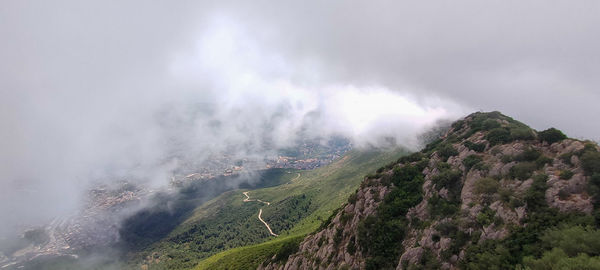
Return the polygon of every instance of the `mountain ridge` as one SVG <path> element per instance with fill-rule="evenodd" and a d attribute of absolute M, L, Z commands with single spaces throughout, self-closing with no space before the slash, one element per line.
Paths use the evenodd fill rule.
<path fill-rule="evenodd" d="M 600 268 L 599 254 L 588 246 L 577 245 L 575 254 L 565 252 L 568 248 L 552 242 L 552 238 L 563 239 L 571 229 L 596 240 L 599 216 L 597 209 L 600 178 L 600 148 L 595 143 L 567 138 L 562 132 L 553 128 L 538 132 L 524 124 L 498 112 L 477 112 L 453 123 L 450 129 L 438 140 L 431 143 L 422 150 L 379 169 L 375 174 L 367 176 L 356 193 L 350 196 L 347 203 L 318 230 L 305 238 L 286 260 L 264 262 L 258 269 L 509 269 L 520 267 L 543 270 L 545 266 L 567 265 L 596 269 Z"/>

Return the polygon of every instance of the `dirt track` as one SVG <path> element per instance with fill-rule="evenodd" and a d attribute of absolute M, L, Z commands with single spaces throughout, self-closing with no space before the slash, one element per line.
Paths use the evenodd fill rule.
<path fill-rule="evenodd" d="M 268 230 L 271 235 L 274 236 L 278 236 L 278 235 L 274 233 L 268 224 L 263 220 L 261 216 L 262 214 L 262 208 L 260 208 L 259 211 L 258 215 L 258 219 L 263 223 Z M 255 199 L 250 199 L 248 192 L 243 192 L 243 193 L 246 197 L 247 198 L 243 199 L 243 202 L 247 202 L 256 201 L 269 205 L 270 205 L 270 202 L 263 201 Z"/>

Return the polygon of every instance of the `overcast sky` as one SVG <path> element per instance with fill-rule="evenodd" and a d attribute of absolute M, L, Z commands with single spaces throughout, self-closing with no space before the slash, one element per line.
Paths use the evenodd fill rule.
<path fill-rule="evenodd" d="M 573 137 L 600 139 L 600 88 L 600 1 L 195 1 L 18 1 L 3 1 L 0 10 L 0 184 L 0 215 L 20 217 L 71 211 L 89 180 L 136 177 L 161 186 L 182 158 L 202 160 L 210 152 L 232 147 L 243 155 L 260 153 L 261 138 L 268 137 L 279 145 L 287 145 L 301 129 L 315 135 L 343 134 L 359 145 L 376 143 L 382 137 L 394 137 L 407 146 L 415 146 L 414 136 L 440 119 L 455 119 L 476 110 L 499 110 L 540 130 L 554 125 Z"/>

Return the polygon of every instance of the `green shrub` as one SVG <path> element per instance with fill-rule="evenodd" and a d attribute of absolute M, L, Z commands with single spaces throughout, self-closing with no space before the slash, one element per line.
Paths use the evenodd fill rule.
<path fill-rule="evenodd" d="M 326 236 L 324 235 L 320 237 L 317 243 L 318 247 L 321 247 L 326 240 Z"/>
<path fill-rule="evenodd" d="M 476 164 L 472 167 L 475 169 L 479 170 L 483 172 L 488 172 L 490 168 L 490 165 L 483 162 L 481 162 Z"/>
<path fill-rule="evenodd" d="M 344 225 L 354 217 L 354 213 L 348 213 L 344 211 L 343 211 L 340 217 L 340 222 Z"/>
<path fill-rule="evenodd" d="M 560 179 L 567 180 L 571 179 L 574 174 L 572 171 L 568 170 L 564 170 L 562 171 L 561 171 L 560 175 Z"/>
<path fill-rule="evenodd" d="M 560 200 L 565 200 L 569 198 L 570 194 L 566 189 L 560 189 L 558 193 L 558 196 Z"/>
<path fill-rule="evenodd" d="M 334 235 L 333 240 L 335 245 L 337 245 L 341 242 L 343 235 L 343 229 L 341 228 L 336 228 L 336 233 Z"/>
<path fill-rule="evenodd" d="M 537 168 L 537 165 L 533 162 L 521 162 L 523 163 L 519 163 L 509 169 L 509 176 L 514 179 L 525 180 L 531 177 L 533 173 Z"/>
<path fill-rule="evenodd" d="M 477 194 L 493 194 L 497 192 L 500 185 L 498 181 L 494 178 L 486 177 L 487 178 L 482 178 L 478 180 L 474 183 L 474 192 Z"/>
<path fill-rule="evenodd" d="M 458 170 L 444 170 L 437 175 L 433 177 L 432 178 L 432 182 L 438 185 L 439 188 L 443 187 L 448 188 L 453 185 L 457 183 L 460 183 L 462 175 L 462 172 Z"/>
<path fill-rule="evenodd" d="M 471 115 L 472 119 L 469 123 L 472 131 L 472 133 L 483 130 L 489 130 L 500 126 L 501 125 L 498 120 L 505 118 L 501 114 L 487 113 L 482 113 L 478 112 Z"/>
<path fill-rule="evenodd" d="M 495 211 L 486 206 L 477 216 L 476 219 L 479 224 L 484 227 L 490 225 L 494 221 Z"/>
<path fill-rule="evenodd" d="M 547 230 L 540 238 L 543 242 L 542 246 L 548 249 L 557 247 L 562 249 L 568 256 L 572 257 L 581 253 L 585 253 L 592 256 L 596 256 L 600 255 L 600 230 L 598 230 L 589 226 L 565 226 L 560 227 Z"/>
<path fill-rule="evenodd" d="M 356 237 L 352 236 L 349 241 L 346 247 L 346 251 L 351 255 L 355 255 L 354 254 L 356 250 L 355 238 Z"/>
<path fill-rule="evenodd" d="M 511 137 L 509 131 L 503 128 L 496 128 L 489 131 L 489 132 L 486 136 L 486 138 L 492 146 L 494 145 L 507 143 L 511 141 Z"/>
<path fill-rule="evenodd" d="M 586 142 L 583 149 L 579 151 L 578 155 L 581 156 L 581 154 L 582 154 L 589 151 L 593 152 L 597 152 L 596 144 L 592 143 L 593 142 L 586 141 Z"/>
<path fill-rule="evenodd" d="M 409 182 L 423 174 L 422 173 L 416 166 L 406 165 L 406 166 L 400 167 L 394 169 L 394 173 L 392 179 L 392 183 L 397 186 L 401 185 L 405 182 Z"/>
<path fill-rule="evenodd" d="M 485 130 L 490 130 L 492 129 L 501 127 L 500 121 L 499 123 L 498 120 L 492 119 L 487 119 L 483 121 L 482 125 L 482 129 Z"/>
<path fill-rule="evenodd" d="M 476 270 L 488 270 L 513 269 L 514 267 L 507 258 L 511 257 L 510 251 L 503 245 L 497 243 L 497 241 L 491 241 L 487 240 L 482 244 L 469 246 L 466 251 L 466 257 L 461 262 L 461 269 Z"/>
<path fill-rule="evenodd" d="M 454 222 L 450 222 L 446 221 L 447 222 L 443 222 L 436 225 L 435 228 L 442 236 L 451 236 L 457 233 L 458 229 L 458 227 Z"/>
<path fill-rule="evenodd" d="M 520 199 L 515 197 L 511 197 L 509 201 L 509 206 L 513 209 L 520 207 L 524 205 L 524 202 Z"/>
<path fill-rule="evenodd" d="M 479 163 L 483 160 L 481 156 L 475 155 L 469 155 L 462 162 L 465 167 L 465 169 L 467 172 L 474 166 Z"/>
<path fill-rule="evenodd" d="M 509 189 L 503 188 L 499 190 L 500 199 L 502 202 L 509 203 L 513 195 L 513 192 Z"/>
<path fill-rule="evenodd" d="M 449 193 L 449 200 L 457 200 L 460 194 L 461 179 L 463 174 L 461 170 L 457 170 L 443 169 L 437 176 L 432 177 L 432 181 L 436 186 L 438 190 L 444 188 L 448 189 Z"/>
<path fill-rule="evenodd" d="M 442 159 L 442 160 L 446 160 L 450 157 L 453 156 L 458 155 L 458 151 L 451 145 L 449 144 L 445 144 L 439 148 L 438 153 Z"/>
<path fill-rule="evenodd" d="M 587 175 L 591 175 L 595 173 L 600 173 L 600 152 L 594 151 L 585 151 L 581 156 L 581 161 L 582 167 Z"/>
<path fill-rule="evenodd" d="M 432 217 L 438 218 L 452 216 L 457 213 L 459 209 L 460 203 L 455 201 L 453 202 L 446 200 L 442 198 L 437 195 L 433 195 L 428 201 L 428 209 Z"/>
<path fill-rule="evenodd" d="M 571 159 L 574 154 L 575 153 L 569 152 L 571 153 L 566 153 L 559 156 L 559 159 L 563 161 L 562 162 L 568 165 L 573 165 L 571 161 Z"/>
<path fill-rule="evenodd" d="M 397 163 L 407 163 L 416 162 L 421 160 L 426 157 L 425 156 L 423 153 L 419 152 L 416 152 L 410 155 L 404 156 L 398 159 Z"/>
<path fill-rule="evenodd" d="M 502 163 L 506 164 L 512 162 L 514 159 L 515 158 L 510 155 L 502 155 L 500 159 Z"/>
<path fill-rule="evenodd" d="M 359 224 L 357 231 L 357 242 L 360 246 L 366 259 L 365 266 L 366 269 L 387 269 L 397 266 L 396 258 L 399 256 L 402 249 L 402 242 L 409 223 L 406 214 L 408 210 L 418 204 L 422 199 L 422 187 L 424 175 L 414 166 L 408 165 L 401 168 L 395 169 L 393 178 L 394 186 L 391 191 L 387 194 L 377 209 L 376 215 L 371 215 L 362 220 Z"/>
<path fill-rule="evenodd" d="M 446 162 L 439 162 L 436 164 L 436 168 L 440 171 L 450 170 L 451 169 L 451 165 Z"/>
<path fill-rule="evenodd" d="M 358 198 L 358 196 L 356 192 L 352 194 L 351 194 L 348 199 L 348 203 L 351 204 L 355 204 Z"/>
<path fill-rule="evenodd" d="M 285 243 L 284 243 L 275 255 L 274 260 L 276 262 L 283 262 L 287 261 L 288 257 L 293 254 L 297 252 L 299 248 L 300 240 L 303 240 L 301 239 L 297 240 L 289 241 Z"/>
<path fill-rule="evenodd" d="M 423 159 L 415 164 L 415 165 L 419 171 L 423 171 L 429 164 L 430 159 L 425 158 Z"/>
<path fill-rule="evenodd" d="M 543 256 L 539 259 L 536 259 L 532 256 L 528 256 L 523 259 L 523 263 L 527 268 L 525 269 L 538 270 L 555 269 L 574 270 L 586 269 L 595 270 L 600 269 L 600 257 L 591 257 L 586 254 L 580 254 L 574 257 L 569 257 L 561 248 L 555 248 L 548 252 L 544 252 Z"/>
<path fill-rule="evenodd" d="M 528 148 L 520 154 L 515 157 L 515 161 L 534 161 L 536 160 L 542 155 L 541 152 L 533 148 Z"/>
<path fill-rule="evenodd" d="M 430 250 L 426 249 L 424 253 L 421 257 L 419 263 L 418 261 L 418 265 L 411 265 L 408 269 L 412 270 L 423 269 L 439 269 L 441 268 L 441 264 L 438 260 L 436 255 Z"/>
<path fill-rule="evenodd" d="M 535 139 L 535 135 L 530 127 L 517 127 L 515 128 L 511 128 L 510 131 L 510 135 L 512 140 L 533 140 Z"/>
<path fill-rule="evenodd" d="M 430 153 L 438 147 L 443 141 L 441 138 L 439 139 L 437 139 L 430 143 L 426 145 L 422 152 L 426 153 Z"/>
<path fill-rule="evenodd" d="M 481 143 L 477 144 L 470 141 L 465 141 L 464 143 L 465 147 L 466 147 L 470 150 L 472 150 L 476 152 L 483 152 L 485 149 L 486 148 L 486 144 L 485 143 Z"/>
<path fill-rule="evenodd" d="M 530 211 L 534 211 L 547 206 L 545 198 L 545 194 L 547 187 L 546 183 L 548 176 L 544 174 L 539 174 L 533 177 L 533 182 L 529 189 L 526 191 L 524 200 L 527 204 L 527 206 Z"/>
<path fill-rule="evenodd" d="M 50 239 L 50 237 L 47 232 L 43 229 L 31 229 L 33 230 L 28 230 L 24 232 L 23 238 L 27 240 L 29 242 L 35 245 L 39 245 L 47 243 Z"/>
<path fill-rule="evenodd" d="M 533 269 L 600 269 L 600 258 L 598 257 L 600 250 L 600 231 L 589 226 L 576 225 L 576 226 L 565 225 L 546 230 L 540 238 L 541 242 L 541 247 L 546 250 L 538 260 L 533 256 L 524 257 L 524 265 Z"/>
<path fill-rule="evenodd" d="M 465 121 L 463 120 L 459 120 L 452 123 L 451 128 L 453 128 L 455 130 L 459 130 L 463 128 L 465 123 Z"/>
<path fill-rule="evenodd" d="M 593 174 L 590 178 L 590 184 L 598 186 L 600 186 L 600 174 L 596 173 L 597 174 Z"/>
<path fill-rule="evenodd" d="M 567 136 L 561 131 L 557 129 L 553 128 L 549 128 L 549 129 L 539 132 L 538 135 L 540 141 L 544 141 L 549 143 L 550 144 L 554 143 L 555 142 L 561 141 L 567 138 Z"/>
<path fill-rule="evenodd" d="M 552 164 L 553 160 L 553 159 L 543 155 L 542 155 L 537 159 L 536 158 L 535 163 L 538 168 L 540 168 L 544 167 L 545 164 Z"/>

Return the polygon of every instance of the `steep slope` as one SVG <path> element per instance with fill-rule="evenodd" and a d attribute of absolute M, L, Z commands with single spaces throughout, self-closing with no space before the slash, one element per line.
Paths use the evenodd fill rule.
<path fill-rule="evenodd" d="M 376 174 L 366 177 L 357 192 L 349 197 L 348 202 L 319 229 L 302 240 L 294 253 L 287 258 L 275 261 L 273 257 L 261 265 L 261 269 L 509 269 L 519 265 L 536 269 L 600 269 L 600 233 L 598 226 L 597 196 L 600 183 L 600 153 L 597 144 L 567 138 L 559 131 L 554 129 L 538 132 L 519 122 L 497 112 L 487 113 L 475 113 L 455 123 L 443 137 L 427 146 L 423 151 L 408 156 L 377 170 Z"/>
<path fill-rule="evenodd" d="M 159 269 L 188 269 L 194 266 L 200 261 L 215 253 L 231 249 L 255 252 L 251 249 L 241 247 L 252 245 L 259 245 L 260 255 L 254 256 L 249 264 L 255 268 L 263 260 L 273 255 L 286 240 L 299 242 L 302 236 L 316 229 L 324 219 L 331 215 L 359 185 L 364 174 L 407 153 L 401 150 L 393 151 L 351 151 L 341 158 L 326 166 L 314 170 L 306 171 L 286 169 L 283 174 L 274 175 L 277 179 L 268 181 L 279 185 L 264 188 L 236 190 L 226 192 L 194 209 L 191 214 L 167 235 L 155 243 L 132 255 L 132 268 Z M 260 200 L 260 202 L 245 202 L 246 196 L 243 192 L 248 192 L 252 200 Z M 277 237 L 272 236 L 262 221 L 267 223 Z M 272 239 L 275 245 L 259 244 Z"/>
<path fill-rule="evenodd" d="M 273 229 L 279 236 L 264 243 L 228 250 L 201 261 L 196 269 L 255 269 L 264 260 L 272 257 L 276 260 L 285 259 L 289 254 L 293 253 L 304 236 L 318 228 L 327 217 L 332 215 L 333 211 L 344 203 L 347 197 L 354 192 L 362 180 L 362 175 L 396 159 L 400 156 L 405 155 L 405 151 L 398 149 L 384 152 L 376 151 L 364 152 L 354 151 L 337 161 L 326 167 L 310 171 L 301 171 L 301 176 L 288 184 L 270 188 L 251 191 L 252 196 L 272 203 L 269 207 L 264 208 L 263 216 L 266 222 L 272 225 Z M 309 214 L 296 222 L 290 227 L 278 225 L 293 216 L 288 214 L 293 207 L 277 207 L 278 203 L 289 203 L 291 198 L 299 198 L 304 198 L 310 202 Z M 283 215 L 288 217 L 284 219 L 276 217 Z"/>

